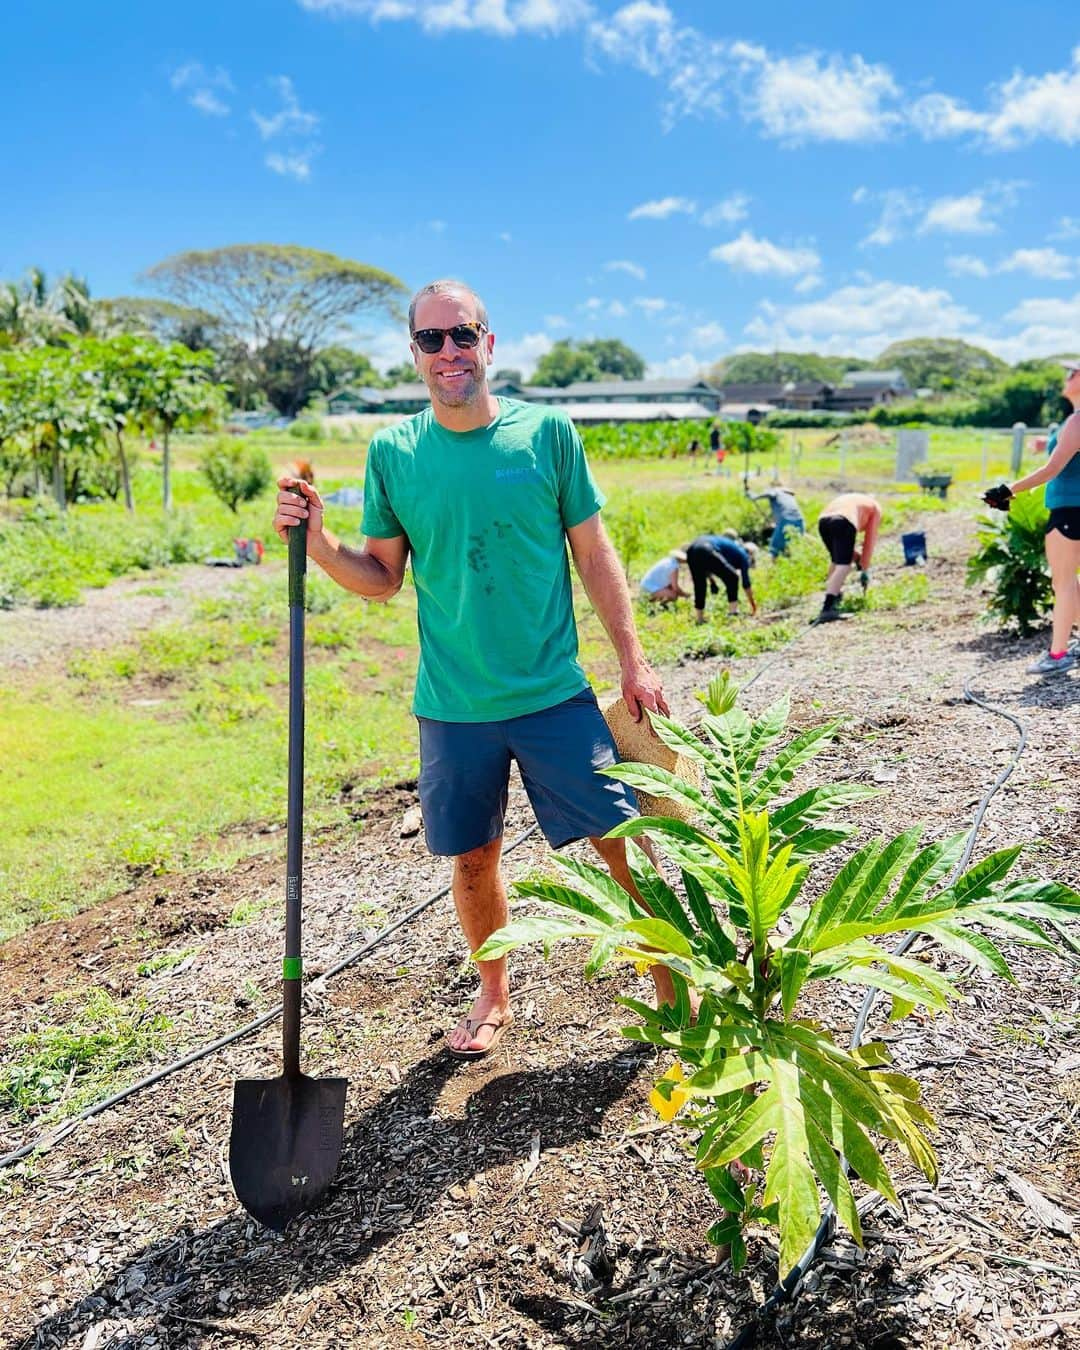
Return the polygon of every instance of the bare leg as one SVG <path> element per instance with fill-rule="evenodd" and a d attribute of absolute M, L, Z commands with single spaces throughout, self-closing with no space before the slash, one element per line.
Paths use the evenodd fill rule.
<path fill-rule="evenodd" d="M 1055 599 L 1051 646 L 1053 653 L 1067 650 L 1073 626 L 1080 622 L 1080 584 L 1077 577 L 1077 570 L 1080 565 L 1080 543 L 1068 539 L 1057 530 L 1052 530 L 1045 538 L 1046 555 L 1051 569 Z"/>
<path fill-rule="evenodd" d="M 829 569 L 825 589 L 827 595 L 839 596 L 842 592 L 847 577 L 851 569 L 852 564 L 844 565 L 833 563 Z"/>
<path fill-rule="evenodd" d="M 634 883 L 628 862 L 625 840 L 591 837 L 590 842 L 606 865 L 614 880 L 648 910 Z M 658 1006 L 664 1004 L 673 1005 L 675 1001 L 675 992 L 670 971 L 665 966 L 653 965 L 650 970 L 655 986 Z M 658 860 L 655 847 L 649 839 L 642 838 L 637 841 L 655 865 Z"/>
<path fill-rule="evenodd" d="M 489 936 L 508 921 L 508 910 L 505 886 L 500 869 L 501 837 L 488 844 L 454 858 L 453 895 L 459 921 L 470 953 L 478 949 Z M 488 1044 L 497 1025 L 509 1018 L 510 1006 L 507 958 L 477 962 L 482 987 L 468 1016 L 448 1036 L 449 1045 L 455 1049 L 480 1050 Z M 466 1025 L 466 1019 L 478 1030 L 475 1037 Z M 482 1022 L 496 1025 L 478 1026 Z"/>

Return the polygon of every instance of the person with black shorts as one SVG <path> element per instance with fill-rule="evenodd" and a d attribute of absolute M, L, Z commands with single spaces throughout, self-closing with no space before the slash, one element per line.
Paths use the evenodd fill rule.
<path fill-rule="evenodd" d="M 1028 673 L 1043 675 L 1063 673 L 1080 662 L 1080 641 L 1072 638 L 1073 629 L 1080 626 L 1080 440 L 1080 363 L 1066 363 L 1062 394 L 1075 410 L 1047 443 L 1048 458 L 1043 466 L 1012 484 L 1002 484 L 983 495 L 987 504 L 1007 512 L 1012 496 L 1046 483 L 1045 503 L 1050 512 L 1045 533 L 1045 550 L 1051 573 L 1054 595 L 1050 650 L 1028 667 Z"/>
<path fill-rule="evenodd" d="M 693 583 L 695 620 L 699 625 L 705 621 L 706 586 L 711 584 L 715 592 L 717 577 L 724 583 L 730 615 L 738 612 L 739 585 L 741 580 L 753 615 L 757 608 L 750 581 L 750 568 L 756 564 L 756 546 L 727 536 L 710 534 L 697 537 L 685 549 L 686 559 Z"/>
<path fill-rule="evenodd" d="M 845 493 L 835 498 L 823 509 L 818 522 L 819 533 L 830 557 L 823 607 L 818 622 L 826 622 L 841 618 L 839 603 L 845 581 L 852 566 L 858 566 L 865 575 L 870 565 L 880 526 L 881 508 L 871 496 L 860 493 Z M 859 533 L 863 536 L 861 548 L 856 545 Z"/>

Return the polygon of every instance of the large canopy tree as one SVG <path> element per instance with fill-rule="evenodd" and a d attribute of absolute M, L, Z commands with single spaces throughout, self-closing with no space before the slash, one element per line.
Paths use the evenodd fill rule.
<path fill-rule="evenodd" d="M 570 339 L 560 339 L 538 361 L 530 384 L 563 387 L 576 382 L 591 382 L 607 378 L 628 379 L 643 379 L 646 364 L 637 352 L 618 339 L 596 339 L 578 342 Z"/>
<path fill-rule="evenodd" d="M 148 270 L 143 279 L 187 307 L 213 314 L 225 339 L 245 347 L 263 378 L 259 380 L 272 404 L 284 415 L 294 415 L 315 389 L 312 372 L 318 353 L 362 314 L 379 311 L 397 316 L 407 289 L 399 279 L 380 269 L 326 252 L 293 245 L 239 244 L 216 249 L 188 251 L 172 256 Z"/>

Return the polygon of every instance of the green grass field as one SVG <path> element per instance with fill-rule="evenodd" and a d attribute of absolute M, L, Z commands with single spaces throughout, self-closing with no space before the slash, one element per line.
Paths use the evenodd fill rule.
<path fill-rule="evenodd" d="M 204 600 L 190 615 L 117 645 L 0 677 L 6 708 L 0 743 L 12 768 L 0 786 L 0 807 L 7 827 L 0 845 L 0 936 L 82 907 L 148 874 L 226 864 L 243 854 L 270 846 L 284 817 L 286 653 L 285 549 L 269 531 L 272 492 L 233 516 L 213 498 L 193 467 L 199 446 L 182 442 L 175 479 L 176 511 L 167 525 L 155 505 L 157 478 L 145 460 L 137 478 L 138 508 L 134 522 L 115 504 L 72 508 L 65 519 L 6 525 L 3 583 L 9 604 L 34 599 L 34 580 L 44 586 L 37 603 L 73 603 L 83 588 L 144 568 L 149 589 L 169 593 L 170 539 L 183 539 L 180 559 L 228 552 L 233 535 L 258 534 L 268 543 L 265 566 L 234 574 L 227 597 Z M 408 704 L 415 670 L 415 596 L 408 586 L 390 606 L 363 605 L 317 574 L 310 581 L 308 640 L 308 818 L 311 829 L 347 821 L 366 790 L 416 773 L 415 731 Z M 595 472 L 610 501 L 605 516 L 634 578 L 666 551 L 703 531 L 761 523 L 766 513 L 743 499 L 741 475 L 721 477 L 686 459 L 598 462 Z M 820 545 L 809 535 L 781 563 L 762 562 L 754 581 L 765 622 L 722 616 L 714 602 L 707 625 L 693 627 L 687 607 L 651 613 L 638 601 L 642 636 L 651 660 L 667 663 L 691 655 L 745 655 L 775 647 L 794 632 L 823 577 Z M 916 602 L 925 594 L 926 577 L 899 569 L 900 545 L 887 539 L 880 556 L 882 578 L 866 602 L 875 609 Z M 304 447 L 325 489 L 362 479 L 363 444 L 334 441 Z M 618 671 L 603 629 L 578 590 L 583 663 L 597 690 L 615 686 Z M 946 505 L 904 489 L 887 500 L 886 533 L 917 512 Z M 811 520 L 839 481 L 824 472 L 799 494 Z M 963 432 L 953 459 L 977 477 L 981 455 L 978 438 Z M 337 509 L 329 523 L 347 539 L 359 539 L 360 511 Z M 281 435 L 265 437 L 272 460 L 284 469 L 298 444 Z M 835 447 L 807 444 L 803 462 L 827 470 Z M 763 463 L 751 487 L 773 477 Z"/>

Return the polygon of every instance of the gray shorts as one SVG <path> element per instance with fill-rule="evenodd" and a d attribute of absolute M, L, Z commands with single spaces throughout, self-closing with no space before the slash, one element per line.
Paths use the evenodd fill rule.
<path fill-rule="evenodd" d="M 419 790 L 427 844 L 433 854 L 453 857 L 483 846 L 502 835 L 511 760 L 517 760 L 526 792 L 547 841 L 555 849 L 582 838 L 602 836 L 622 821 L 639 815 L 634 795 L 627 786 L 596 771 L 618 762 L 614 742 L 590 688 L 565 701 L 536 713 L 498 721 L 475 723 L 443 722 L 419 717 L 421 756 Z"/>

